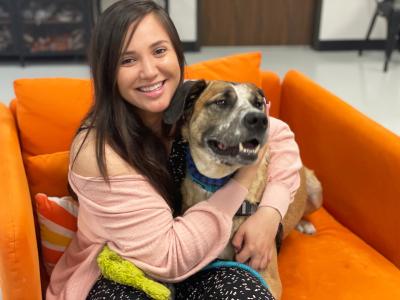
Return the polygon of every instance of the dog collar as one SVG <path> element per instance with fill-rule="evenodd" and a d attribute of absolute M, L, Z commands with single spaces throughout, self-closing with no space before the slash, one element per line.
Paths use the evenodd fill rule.
<path fill-rule="evenodd" d="M 195 165 L 195 164 L 191 155 L 189 147 L 186 147 L 186 151 L 187 171 L 191 178 L 193 182 L 194 182 L 200 186 L 205 190 L 213 193 L 223 186 L 224 185 L 230 180 L 233 175 L 233 174 L 226 176 L 225 177 L 216 179 L 207 177 L 200 173 Z"/>
<path fill-rule="evenodd" d="M 252 215 L 256 212 L 258 205 L 253 203 L 251 203 L 247 200 L 245 200 L 242 204 L 241 206 L 236 213 L 235 216 L 248 216 Z"/>

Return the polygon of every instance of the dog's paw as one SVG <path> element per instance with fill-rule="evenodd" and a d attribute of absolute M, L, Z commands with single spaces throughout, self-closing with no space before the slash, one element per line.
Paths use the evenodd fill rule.
<path fill-rule="evenodd" d="M 299 232 L 310 235 L 314 235 L 316 233 L 316 229 L 314 225 L 310 222 L 305 220 L 299 220 L 301 221 L 297 224 L 296 228 Z"/>

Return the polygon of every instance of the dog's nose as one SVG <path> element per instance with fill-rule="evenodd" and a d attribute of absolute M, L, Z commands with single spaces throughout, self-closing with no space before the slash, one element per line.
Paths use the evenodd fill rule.
<path fill-rule="evenodd" d="M 247 129 L 254 131 L 265 131 L 267 128 L 268 122 L 267 118 L 264 113 L 260 112 L 253 112 L 246 114 L 244 118 L 244 124 Z"/>

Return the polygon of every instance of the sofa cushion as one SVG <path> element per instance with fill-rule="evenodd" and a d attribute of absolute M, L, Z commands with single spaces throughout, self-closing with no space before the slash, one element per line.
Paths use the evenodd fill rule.
<path fill-rule="evenodd" d="M 43 262 L 47 272 L 50 275 L 55 265 L 64 252 L 66 248 L 75 234 L 77 227 L 78 203 L 73 198 L 68 196 L 64 197 L 49 197 L 42 193 L 35 194 L 35 200 L 40 230 L 40 237 L 42 249 Z"/>
<path fill-rule="evenodd" d="M 353 300 L 376 299 L 400 299 L 400 270 L 374 249 L 334 219 L 323 207 L 310 216 L 309 220 L 317 227 L 317 234 L 313 236 L 308 236 L 295 231 L 290 234 L 284 242 L 279 257 L 279 268 L 283 286 L 283 300 L 302 299 L 329 299 Z"/>
<path fill-rule="evenodd" d="M 14 89 L 17 99 L 17 105 L 16 109 L 17 119 L 20 135 L 22 151 L 29 155 L 36 155 L 68 150 L 73 137 L 78 126 L 81 120 L 87 112 L 92 101 L 92 95 L 91 84 L 89 80 L 66 78 L 44 78 L 40 79 L 19 79 L 14 82 Z"/>
<path fill-rule="evenodd" d="M 398 238 L 400 230 L 400 219 L 398 215 L 400 211 L 400 140 L 399 136 L 391 132 L 367 117 L 304 75 L 296 71 L 291 71 L 286 74 L 283 84 L 280 115 L 281 119 L 290 125 L 296 136 L 297 141 L 301 150 L 302 161 L 314 170 L 323 184 L 324 190 L 324 205 L 335 218 L 376 249 L 400 268 L 400 243 Z"/>
<path fill-rule="evenodd" d="M 29 182 L 31 195 L 34 195 L 38 193 L 45 193 L 54 196 L 61 196 L 68 195 L 67 182 L 69 155 L 69 151 L 64 151 L 60 152 L 31 156 L 25 156 L 25 168 Z"/>
<path fill-rule="evenodd" d="M 238 54 L 210 60 L 188 66 L 185 70 L 185 78 L 190 79 L 224 80 L 235 82 L 250 82 L 260 87 L 262 86 L 262 80 L 260 71 L 261 53 L 257 52 Z"/>

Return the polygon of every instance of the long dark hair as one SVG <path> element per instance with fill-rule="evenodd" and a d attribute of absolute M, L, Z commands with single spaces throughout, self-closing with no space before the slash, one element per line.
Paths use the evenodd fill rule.
<path fill-rule="evenodd" d="M 185 62 L 180 39 L 174 24 L 164 9 L 152 1 L 138 0 L 122 0 L 115 3 L 105 10 L 99 18 L 93 31 L 92 36 L 89 58 L 94 87 L 94 103 L 86 118 L 81 123 L 90 129 L 95 127 L 96 141 L 96 158 L 101 175 L 109 182 L 108 174 L 105 159 L 105 144 L 109 145 L 117 154 L 149 180 L 152 185 L 165 199 L 176 214 L 180 204 L 175 202 L 176 191 L 167 167 L 168 155 L 161 138 L 171 138 L 171 127 L 163 124 L 162 137 L 158 136 L 149 128 L 143 122 L 136 112 L 134 107 L 122 98 L 118 88 L 116 79 L 125 40 L 131 38 L 139 22 L 148 14 L 154 14 L 160 22 L 168 34 L 177 56 L 181 71 L 181 79 L 182 83 Z M 128 29 L 133 23 L 135 27 L 131 34 L 127 36 Z"/>

